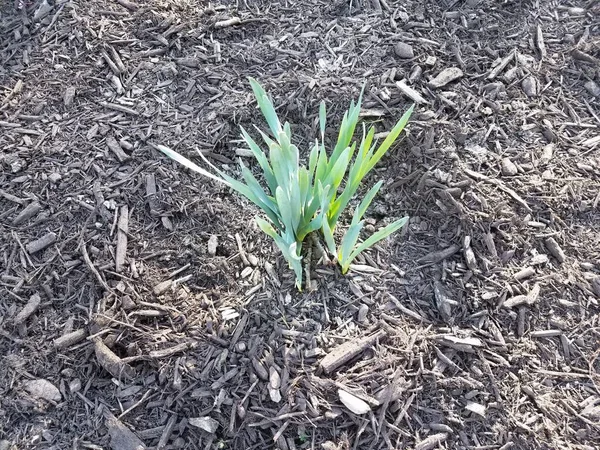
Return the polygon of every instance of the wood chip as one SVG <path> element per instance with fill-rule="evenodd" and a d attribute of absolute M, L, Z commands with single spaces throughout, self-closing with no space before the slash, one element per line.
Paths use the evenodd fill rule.
<path fill-rule="evenodd" d="M 219 426 L 219 422 L 207 416 L 202 417 L 192 418 L 188 418 L 188 423 L 192 426 L 199 428 L 211 434 L 216 432 Z"/>
<path fill-rule="evenodd" d="M 483 345 L 482 341 L 478 338 L 470 337 L 463 338 L 451 335 L 445 335 L 436 337 L 436 341 L 440 342 L 440 344 L 444 345 L 453 349 L 469 353 L 475 353 L 476 349 L 482 347 Z"/>
<path fill-rule="evenodd" d="M 484 418 L 486 417 L 486 406 L 481 404 L 469 401 L 468 401 L 466 407 L 465 405 L 465 409 Z"/>
<path fill-rule="evenodd" d="M 320 363 L 321 368 L 327 373 L 330 373 L 356 356 L 374 344 L 378 340 L 386 336 L 387 332 L 380 330 L 374 334 L 365 338 L 357 340 L 351 340 L 344 343 L 334 349 L 326 355 Z"/>
<path fill-rule="evenodd" d="M 66 334 L 54 340 L 54 346 L 57 350 L 61 350 L 65 349 L 82 341 L 86 338 L 88 332 L 84 329 L 80 329 Z"/>
<path fill-rule="evenodd" d="M 137 435 L 128 428 L 105 407 L 104 406 L 103 411 L 106 421 L 106 425 L 110 439 L 110 446 L 112 450 L 144 450 L 147 448 Z"/>
<path fill-rule="evenodd" d="M 46 248 L 54 243 L 57 239 L 57 235 L 53 232 L 49 232 L 40 238 L 31 242 L 26 245 L 26 249 L 28 253 L 33 254 L 38 252 Z"/>
<path fill-rule="evenodd" d="M 537 97 L 538 93 L 538 84 L 537 79 L 533 76 L 529 76 L 524 79 L 523 80 L 521 85 L 523 90 L 528 97 Z"/>
<path fill-rule="evenodd" d="M 500 74 L 506 67 L 511 60 L 514 59 L 515 54 L 516 53 L 512 52 L 499 62 L 499 64 L 494 67 L 490 72 L 487 78 L 490 80 L 492 80 Z"/>
<path fill-rule="evenodd" d="M 128 229 L 129 211 L 127 205 L 123 205 L 120 209 L 120 213 L 118 221 L 117 232 L 117 242 L 115 254 L 115 271 L 118 273 L 122 272 L 125 262 L 127 250 L 128 234 Z"/>
<path fill-rule="evenodd" d="M 37 294 L 35 294 L 30 297 L 30 299 L 17 315 L 14 320 L 14 325 L 17 326 L 23 324 L 30 316 L 36 312 L 41 302 L 41 297 Z"/>
<path fill-rule="evenodd" d="M 513 278 L 518 281 L 524 279 L 528 278 L 534 275 L 535 275 L 535 269 L 532 267 L 525 267 L 518 272 L 513 275 Z"/>
<path fill-rule="evenodd" d="M 447 433 L 439 433 L 427 437 L 427 438 L 419 442 L 415 445 L 414 450 L 430 450 L 437 447 L 440 443 L 446 441 L 450 435 Z"/>
<path fill-rule="evenodd" d="M 225 20 L 216 22 L 214 25 L 215 28 L 218 29 L 224 28 L 232 26 L 241 24 L 242 22 L 240 18 L 238 17 L 232 17 L 232 18 Z"/>
<path fill-rule="evenodd" d="M 452 68 L 447 68 L 441 71 L 436 77 L 429 81 L 428 86 L 435 89 L 445 86 L 450 83 L 457 80 L 463 76 L 463 72 L 460 68 L 456 67 L 450 67 Z"/>
<path fill-rule="evenodd" d="M 349 410 L 358 415 L 362 415 L 367 413 L 371 411 L 370 406 L 366 402 L 343 390 L 339 388 L 338 393 L 340 400 Z"/>
<path fill-rule="evenodd" d="M 448 258 L 453 255 L 460 250 L 460 246 L 454 244 L 442 250 L 432 252 L 418 259 L 417 262 L 422 264 L 425 263 L 432 264 L 437 263 Z"/>
<path fill-rule="evenodd" d="M 32 202 L 25 207 L 15 218 L 12 223 L 13 227 L 19 225 L 25 222 L 36 215 L 42 210 L 42 206 L 37 202 Z"/>
<path fill-rule="evenodd" d="M 116 2 L 117 3 L 131 11 L 137 11 L 139 8 L 139 6 L 135 3 L 128 0 L 115 0 Z"/>
<path fill-rule="evenodd" d="M 509 308 L 522 305 L 531 305 L 536 302 L 539 296 L 540 290 L 540 286 L 537 282 L 531 290 L 527 295 L 519 295 L 506 299 L 503 304 L 504 307 Z"/>
<path fill-rule="evenodd" d="M 111 350 L 104 344 L 100 338 L 93 338 L 96 358 L 100 366 L 102 367 L 114 377 L 118 379 L 132 379 L 135 375 L 135 371 L 131 366 L 124 362 Z"/>
<path fill-rule="evenodd" d="M 564 252 L 560 246 L 557 242 L 553 237 L 549 237 L 544 240 L 544 243 L 550 254 L 556 258 L 559 263 L 563 263 L 565 261 L 566 257 Z"/>
<path fill-rule="evenodd" d="M 414 89 L 406 85 L 405 81 L 402 80 L 395 83 L 399 90 L 410 99 L 414 101 L 415 103 L 420 104 L 427 104 L 428 102 L 421 94 Z"/>
<path fill-rule="evenodd" d="M 76 92 L 76 91 L 74 86 L 70 86 L 65 90 L 64 99 L 64 103 L 66 107 L 70 107 L 72 105 Z"/>
<path fill-rule="evenodd" d="M 130 159 L 130 156 L 125 153 L 122 148 L 117 141 L 113 136 L 107 136 L 106 143 L 109 149 L 114 153 L 120 163 L 124 162 Z"/>

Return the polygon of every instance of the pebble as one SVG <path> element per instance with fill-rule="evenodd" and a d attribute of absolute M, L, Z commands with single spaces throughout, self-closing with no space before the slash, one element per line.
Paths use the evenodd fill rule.
<path fill-rule="evenodd" d="M 550 143 L 543 147 L 541 156 L 540 157 L 540 162 L 546 164 L 552 159 L 553 155 L 554 148 L 554 144 Z"/>
<path fill-rule="evenodd" d="M 587 82 L 586 82 L 584 86 L 592 96 L 596 97 L 600 97 L 600 88 L 597 83 L 591 80 Z"/>
<path fill-rule="evenodd" d="M 44 379 L 33 380 L 27 381 L 24 385 L 25 390 L 31 395 L 36 398 L 44 399 L 45 400 L 59 402 L 62 398 L 60 391 L 54 385 L 48 381 Z"/>
<path fill-rule="evenodd" d="M 69 390 L 71 393 L 75 393 L 80 391 L 82 386 L 81 384 L 81 380 L 78 378 L 73 380 L 69 383 Z"/>
<path fill-rule="evenodd" d="M 218 239 L 216 235 L 211 235 L 209 239 L 207 244 L 208 254 L 211 256 L 215 256 L 216 254 L 217 249 L 218 245 Z"/>
<path fill-rule="evenodd" d="M 48 174 L 48 179 L 51 183 L 55 184 L 62 179 L 62 177 L 59 173 L 55 172 L 54 172 L 49 175 Z"/>
<path fill-rule="evenodd" d="M 248 261 L 251 265 L 256 267 L 258 265 L 259 261 L 258 257 L 253 254 L 248 254 L 247 257 Z"/>
<path fill-rule="evenodd" d="M 436 64 L 437 60 L 438 59 L 434 56 L 431 56 L 431 55 L 426 58 L 425 65 L 432 67 Z"/>
<path fill-rule="evenodd" d="M 527 76 L 522 82 L 522 88 L 526 95 L 530 97 L 536 97 L 538 94 L 538 88 L 537 83 L 538 85 L 536 78 L 532 76 Z"/>
<path fill-rule="evenodd" d="M 517 166 L 507 157 L 506 157 L 504 158 L 503 158 L 501 163 L 502 169 L 502 174 L 506 176 L 513 176 L 517 174 L 518 172 Z"/>
<path fill-rule="evenodd" d="M 413 48 L 410 44 L 402 43 L 404 42 L 400 42 L 395 45 L 394 50 L 396 55 L 401 58 L 405 59 L 409 59 L 414 58 L 414 53 Z"/>
<path fill-rule="evenodd" d="M 444 86 L 451 82 L 455 81 L 463 76 L 463 72 L 460 68 L 454 67 L 443 69 L 435 78 L 434 78 L 428 83 L 431 88 L 439 88 Z"/>
<path fill-rule="evenodd" d="M 369 309 L 367 305 L 363 304 L 360 305 L 357 315 L 357 321 L 360 323 L 364 322 L 366 319 Z"/>
<path fill-rule="evenodd" d="M 66 90 L 64 96 L 64 103 L 67 107 L 72 105 L 76 92 L 75 87 L 71 86 L 69 86 Z"/>

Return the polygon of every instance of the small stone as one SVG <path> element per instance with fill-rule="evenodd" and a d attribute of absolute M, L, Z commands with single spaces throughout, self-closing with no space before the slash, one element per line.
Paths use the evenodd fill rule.
<path fill-rule="evenodd" d="M 409 59 L 414 58 L 414 53 L 413 48 L 410 44 L 402 43 L 404 42 L 400 42 L 395 45 L 394 50 L 396 55 L 401 58 L 405 59 Z"/>
<path fill-rule="evenodd" d="M 208 241 L 207 246 L 208 252 L 210 256 L 215 256 L 216 254 L 217 249 L 218 245 L 218 239 L 216 235 L 211 235 Z"/>
<path fill-rule="evenodd" d="M 551 143 L 543 147 L 541 156 L 540 157 L 540 162 L 544 164 L 547 164 L 552 158 L 555 145 Z"/>
<path fill-rule="evenodd" d="M 64 96 L 64 105 L 68 107 L 72 105 L 75 95 L 76 91 L 74 86 L 69 86 L 66 90 Z"/>
<path fill-rule="evenodd" d="M 429 83 L 430 88 L 439 88 L 444 86 L 451 82 L 455 81 L 463 76 L 463 72 L 460 68 L 454 67 L 443 69 L 435 78 L 433 78 Z"/>
<path fill-rule="evenodd" d="M 360 305 L 357 315 L 357 320 L 359 323 L 363 323 L 366 319 L 369 309 L 367 305 L 363 304 Z"/>
<path fill-rule="evenodd" d="M 281 381 L 280 375 L 274 367 L 270 367 L 269 374 L 269 392 L 271 400 L 276 403 L 280 402 L 282 398 L 280 391 Z"/>
<path fill-rule="evenodd" d="M 62 398 L 60 391 L 53 384 L 48 381 L 44 379 L 33 380 L 27 381 L 24 385 L 25 390 L 31 395 L 36 398 L 42 399 L 50 401 L 59 402 Z"/>
<path fill-rule="evenodd" d="M 434 56 L 431 56 L 431 55 L 426 58 L 425 65 L 432 67 L 436 64 L 437 60 L 438 59 Z"/>
<path fill-rule="evenodd" d="M 122 307 L 125 311 L 129 311 L 135 308 L 136 304 L 132 298 L 128 295 L 124 295 L 121 300 L 122 306 Z"/>
<path fill-rule="evenodd" d="M 219 426 L 219 422 L 212 418 L 207 416 L 203 416 L 205 417 L 191 418 L 187 421 L 191 425 L 199 428 L 209 433 L 215 433 Z"/>
<path fill-rule="evenodd" d="M 597 83 L 591 80 L 584 84 L 584 86 L 592 96 L 596 97 L 600 97 L 600 88 Z"/>
<path fill-rule="evenodd" d="M 501 162 L 502 174 L 506 176 L 513 176 L 517 174 L 518 172 L 517 166 L 507 157 L 504 157 Z"/>
<path fill-rule="evenodd" d="M 62 177 L 59 173 L 55 172 L 54 172 L 49 175 L 48 174 L 48 179 L 51 183 L 55 184 L 62 179 Z"/>
<path fill-rule="evenodd" d="M 69 389 L 71 393 L 75 393 L 81 390 L 81 380 L 78 378 L 76 378 L 69 383 Z"/>
<path fill-rule="evenodd" d="M 153 291 L 155 295 L 160 295 L 167 291 L 172 285 L 172 280 L 166 280 L 159 283 L 155 286 L 154 285 Z"/>
<path fill-rule="evenodd" d="M 549 259 L 547 255 L 545 254 L 537 254 L 532 257 L 532 258 L 530 262 L 532 265 L 542 265 L 548 263 Z"/>
<path fill-rule="evenodd" d="M 522 88 L 525 93 L 528 97 L 536 97 L 538 94 L 538 84 L 536 78 L 532 76 L 527 76 L 522 82 Z"/>
<path fill-rule="evenodd" d="M 243 353 L 246 349 L 247 348 L 245 343 L 243 342 L 238 342 L 236 345 L 236 351 Z"/>

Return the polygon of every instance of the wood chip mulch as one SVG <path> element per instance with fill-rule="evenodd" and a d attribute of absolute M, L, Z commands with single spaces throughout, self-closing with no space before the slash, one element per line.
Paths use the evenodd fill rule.
<path fill-rule="evenodd" d="M 306 0 L 302 2 L 154 0 L 26 0 L 0 3 L 0 450 L 29 449 L 325 449 L 597 449 L 600 438 L 600 7 L 599 1 L 512 0 Z M 271 94 L 279 113 L 291 123 L 297 146 L 306 150 L 318 131 L 318 103 L 324 99 L 330 113 L 330 140 L 345 109 L 366 82 L 362 119 L 376 124 L 380 137 L 413 102 L 417 108 L 401 142 L 379 165 L 369 182 L 383 178 L 385 186 L 368 213 L 368 232 L 406 214 L 412 218 L 405 230 L 364 254 L 346 277 L 326 264 L 311 267 L 315 291 L 297 293 L 292 274 L 272 244 L 252 222 L 257 210 L 234 193 L 167 160 L 155 147 L 164 144 L 196 160 L 198 151 L 234 175 L 240 156 L 256 171 L 239 136 L 239 126 L 262 125 L 246 77 L 257 77 Z"/>

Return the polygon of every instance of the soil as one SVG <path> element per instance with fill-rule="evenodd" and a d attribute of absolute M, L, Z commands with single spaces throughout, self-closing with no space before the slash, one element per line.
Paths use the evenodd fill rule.
<path fill-rule="evenodd" d="M 596 449 L 600 442 L 600 25 L 599 1 L 386 0 L 288 1 L 47 0 L 0 3 L 0 449 L 326 449 Z M 296 144 L 305 151 L 318 133 L 318 104 L 326 100 L 332 141 L 344 111 L 366 82 L 363 118 L 385 133 L 415 100 L 416 110 L 399 144 L 381 161 L 366 185 L 384 179 L 384 187 L 368 213 L 370 230 L 407 214 L 409 225 L 362 256 L 346 277 L 329 264 L 311 268 L 316 290 L 299 293 L 280 253 L 252 221 L 258 210 L 231 191 L 168 160 L 154 146 L 166 145 L 201 163 L 197 150 L 235 176 L 239 155 L 256 171 L 240 139 L 239 126 L 265 128 L 246 79 L 255 76 L 271 95 L 280 115 L 291 123 Z"/>

